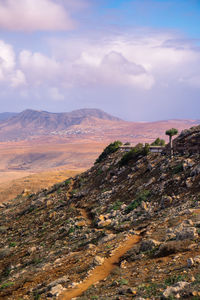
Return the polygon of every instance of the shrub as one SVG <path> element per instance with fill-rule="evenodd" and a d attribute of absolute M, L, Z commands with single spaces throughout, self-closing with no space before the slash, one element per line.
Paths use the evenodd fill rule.
<path fill-rule="evenodd" d="M 172 169 L 172 173 L 175 174 L 179 174 L 177 173 L 183 172 L 183 164 L 181 163 L 179 164 Z"/>
<path fill-rule="evenodd" d="M 155 146 L 165 146 L 165 140 L 158 138 L 150 145 Z"/>
<path fill-rule="evenodd" d="M 112 143 L 107 146 L 100 155 L 96 161 L 95 164 L 98 163 L 102 162 L 108 155 L 117 151 L 122 144 L 122 142 L 120 141 L 116 141 Z"/>
<path fill-rule="evenodd" d="M 3 289 L 11 287 L 13 284 L 14 286 L 14 282 L 9 282 L 11 281 L 7 282 L 3 284 L 0 286 L 0 290 L 4 290 Z"/>
<path fill-rule="evenodd" d="M 145 146 L 142 145 L 144 144 L 139 143 L 132 149 L 130 151 L 125 153 L 119 163 L 121 167 L 122 166 L 127 165 L 130 160 L 138 159 L 140 156 L 144 156 L 148 155 L 149 151 L 149 144 L 145 144 Z"/>
<path fill-rule="evenodd" d="M 122 207 L 121 206 L 123 203 L 119 201 L 116 201 L 111 207 L 112 210 L 118 210 Z"/>
<path fill-rule="evenodd" d="M 138 207 L 141 203 L 142 201 L 146 202 L 148 199 L 149 196 L 150 198 L 151 192 L 149 190 L 145 190 L 141 192 L 137 195 L 135 200 L 127 207 L 125 211 L 127 214 Z"/>

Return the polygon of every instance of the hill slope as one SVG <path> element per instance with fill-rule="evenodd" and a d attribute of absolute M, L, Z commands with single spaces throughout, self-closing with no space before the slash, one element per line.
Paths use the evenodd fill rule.
<path fill-rule="evenodd" d="M 1 234 L 0 239 L 0 266 L 1 274 L 0 299 L 71 299 L 78 296 L 82 299 L 129 299 L 142 297 L 153 299 L 198 299 L 200 294 L 199 267 L 200 261 L 199 257 L 200 197 L 199 181 L 200 175 L 199 154 L 193 154 L 189 156 L 177 156 L 171 159 L 158 154 L 148 154 L 144 152 L 135 152 L 133 156 L 118 150 L 114 153 L 106 155 L 103 160 L 84 173 L 51 188 L 32 195 L 28 197 L 20 196 L 12 202 L 1 206 L 0 213 Z M 198 137 L 199 131 L 193 137 Z"/>

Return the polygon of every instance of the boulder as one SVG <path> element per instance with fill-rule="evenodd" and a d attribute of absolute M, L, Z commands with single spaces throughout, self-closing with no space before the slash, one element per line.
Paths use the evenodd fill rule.
<path fill-rule="evenodd" d="M 95 256 L 93 261 L 94 265 L 102 265 L 104 261 L 104 258 L 99 256 Z"/>
<path fill-rule="evenodd" d="M 0 259 L 3 259 L 11 254 L 11 250 L 8 248 L 4 248 L 6 249 L 0 249 Z"/>
<path fill-rule="evenodd" d="M 189 284 L 190 283 L 186 282 L 181 281 L 172 286 L 166 288 L 164 292 L 163 293 L 164 299 L 166 299 L 170 297 L 172 297 L 177 294 L 183 291 Z"/>
<path fill-rule="evenodd" d="M 196 176 L 200 174 L 200 164 L 198 165 L 192 170 L 190 175 L 192 176 Z"/>
<path fill-rule="evenodd" d="M 142 251 L 142 252 L 151 250 L 156 247 L 160 245 L 160 242 L 157 241 L 152 239 L 146 239 L 148 240 L 143 240 L 141 243 L 140 247 L 140 251 Z"/>
<path fill-rule="evenodd" d="M 57 297 L 65 290 L 67 290 L 60 284 L 57 285 L 52 287 L 48 294 L 46 295 L 49 297 Z"/>
<path fill-rule="evenodd" d="M 181 230 L 176 232 L 176 240 L 185 240 L 187 239 L 192 240 L 196 238 L 197 237 L 198 237 L 197 231 L 195 227 L 183 227 L 183 229 Z"/>
<path fill-rule="evenodd" d="M 172 205 L 173 200 L 172 197 L 168 196 L 163 196 L 161 200 L 161 208 L 163 208 L 163 209 L 168 207 Z"/>

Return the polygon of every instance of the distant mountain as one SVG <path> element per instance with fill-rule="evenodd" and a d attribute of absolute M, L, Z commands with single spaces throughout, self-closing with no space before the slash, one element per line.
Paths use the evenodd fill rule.
<path fill-rule="evenodd" d="M 116 121 L 120 121 L 120 119 L 108 114 L 101 110 L 97 109 L 84 109 L 76 110 L 71 112 L 63 113 L 52 113 L 45 111 L 38 111 L 28 109 L 20 113 L 15 114 L 9 118 L 8 117 L 7 113 L 0 115 L 4 116 L 4 121 L 0 122 L 0 141 L 14 140 L 19 139 L 26 139 L 32 136 L 48 135 L 54 132 L 58 132 L 67 130 L 70 126 L 79 125 L 83 122 L 87 120 L 96 120 Z"/>
<path fill-rule="evenodd" d="M 0 121 L 4 121 L 9 119 L 10 118 L 17 115 L 19 113 L 5 112 L 4 113 L 0 113 Z"/>

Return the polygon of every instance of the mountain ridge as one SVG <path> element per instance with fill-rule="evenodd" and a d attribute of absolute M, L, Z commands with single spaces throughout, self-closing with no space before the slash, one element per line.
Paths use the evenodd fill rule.
<path fill-rule="evenodd" d="M 132 142 L 138 142 L 133 136 L 141 136 L 141 138 L 147 138 L 147 132 L 149 141 L 164 133 L 168 126 L 175 127 L 179 130 L 200 124 L 198 120 L 165 120 L 150 122 L 135 122 L 125 121 L 111 115 L 99 109 L 81 109 L 70 112 L 52 113 L 51 112 L 28 109 L 6 119 L 0 121 L 0 141 L 4 142 L 9 141 L 29 140 L 36 137 L 57 135 L 72 140 L 72 138 L 77 140 L 84 139 L 95 140 L 97 141 L 106 139 L 107 140 L 113 140 L 118 137 L 125 141 L 130 140 Z"/>

